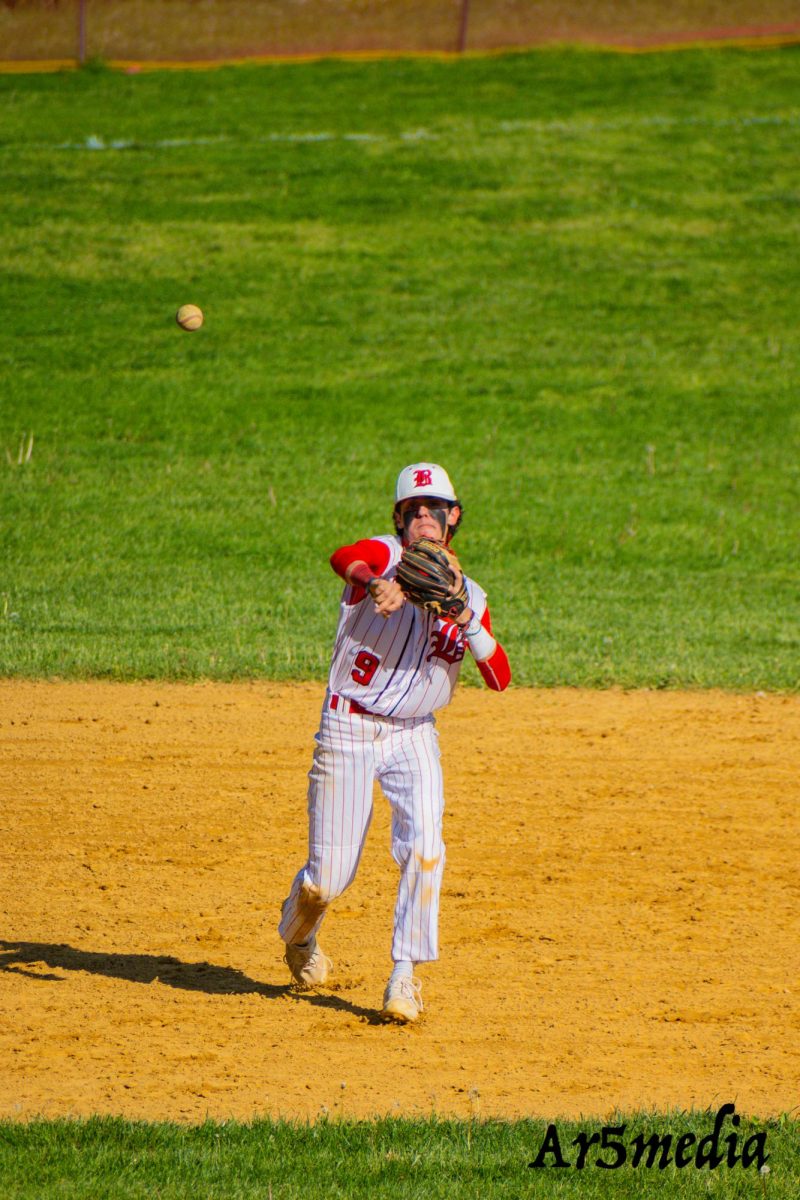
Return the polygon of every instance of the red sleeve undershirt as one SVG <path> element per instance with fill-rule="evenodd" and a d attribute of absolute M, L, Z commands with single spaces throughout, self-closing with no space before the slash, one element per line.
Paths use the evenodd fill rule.
<path fill-rule="evenodd" d="M 386 543 L 372 539 L 363 539 L 353 544 L 342 547 L 335 551 L 329 560 L 334 571 L 344 579 L 347 570 L 354 562 L 361 561 L 366 563 L 375 576 L 381 576 L 390 563 L 390 550 Z M 366 596 L 366 590 L 358 585 L 350 584 L 346 603 L 353 605 L 360 602 Z"/>
<path fill-rule="evenodd" d="M 355 543 L 339 548 L 331 555 L 330 564 L 334 571 L 344 579 L 346 571 L 355 562 L 364 561 L 376 576 L 382 575 L 390 562 L 390 550 L 386 543 L 372 539 L 363 539 Z M 495 651 L 489 659 L 475 664 L 490 690 L 501 691 L 506 689 L 511 679 L 511 670 L 505 650 L 498 642 Z M 359 603 L 366 595 L 365 588 L 350 583 L 347 603 L 351 605 Z M 487 606 L 481 619 L 482 626 L 491 634 L 491 619 Z"/>

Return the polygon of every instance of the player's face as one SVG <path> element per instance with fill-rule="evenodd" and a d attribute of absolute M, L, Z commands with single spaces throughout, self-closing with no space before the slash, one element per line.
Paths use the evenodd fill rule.
<path fill-rule="evenodd" d="M 416 497 L 400 502 L 399 513 L 403 533 L 406 541 L 411 542 L 423 537 L 442 542 L 446 539 L 447 529 L 458 521 L 459 510 L 458 506 L 452 506 L 446 501 L 432 497 Z"/>

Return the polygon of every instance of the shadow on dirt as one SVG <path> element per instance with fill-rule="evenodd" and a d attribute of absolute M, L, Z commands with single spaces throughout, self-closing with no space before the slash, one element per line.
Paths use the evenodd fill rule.
<path fill-rule="evenodd" d="M 0 940 L 0 971 L 24 976 L 36 981 L 63 981 L 65 976 L 39 971 L 25 970 L 25 965 L 44 964 L 53 970 L 78 971 L 147 985 L 160 983 L 171 987 L 214 995 L 257 995 L 269 999 L 285 998 L 355 1015 L 372 1024 L 380 1022 L 379 1012 L 324 992 L 301 991 L 289 984 L 278 985 L 260 982 L 231 967 L 219 966 L 206 962 L 188 963 L 171 956 L 160 955 L 107 953 L 82 950 L 63 944 Z"/>

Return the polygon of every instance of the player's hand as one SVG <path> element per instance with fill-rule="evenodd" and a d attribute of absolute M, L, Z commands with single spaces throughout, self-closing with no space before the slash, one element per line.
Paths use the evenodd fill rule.
<path fill-rule="evenodd" d="M 370 586 L 369 591 L 373 599 L 376 613 L 386 618 L 399 609 L 405 603 L 405 598 L 399 584 L 395 580 L 377 579 Z"/>

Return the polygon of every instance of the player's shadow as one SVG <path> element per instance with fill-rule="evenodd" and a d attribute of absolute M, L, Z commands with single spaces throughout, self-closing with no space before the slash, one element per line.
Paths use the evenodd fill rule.
<path fill-rule="evenodd" d="M 298 991 L 289 984 L 267 984 L 253 979 L 237 969 L 203 962 L 188 963 L 171 956 L 159 955 L 106 953 L 82 950 L 63 944 L 0 940 L 0 971 L 21 975 L 37 981 L 63 981 L 64 975 L 25 970 L 25 965 L 43 963 L 52 970 L 79 971 L 149 985 L 157 982 L 171 987 L 214 995 L 258 995 L 268 999 L 287 997 L 321 1007 L 345 1011 L 375 1024 L 381 1019 L 376 1011 L 327 993 Z"/>

